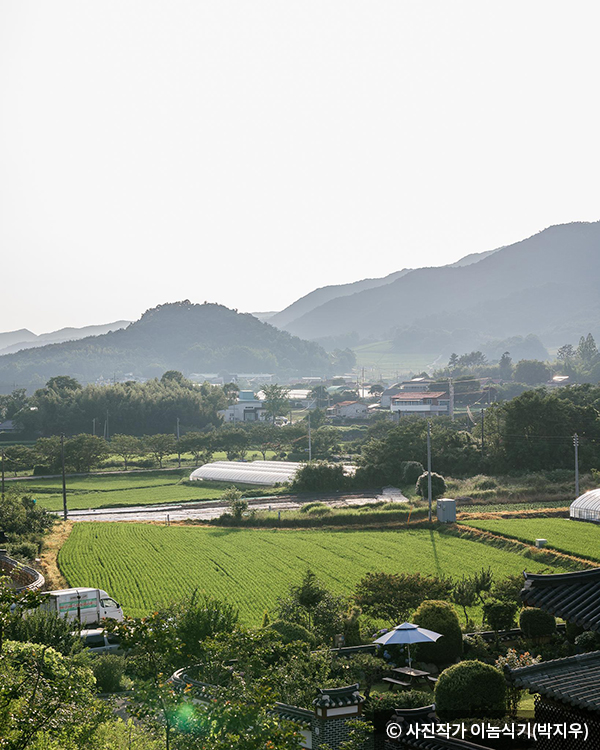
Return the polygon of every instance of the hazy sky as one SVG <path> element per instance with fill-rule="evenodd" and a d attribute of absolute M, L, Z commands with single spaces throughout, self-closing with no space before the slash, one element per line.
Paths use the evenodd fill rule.
<path fill-rule="evenodd" d="M 514 242 L 555 223 L 599 219 L 598 12 L 592 2 L 464 2 L 315 0 L 192 0 L 0 0 L 0 332 L 25 326 L 38 333 L 61 327 L 137 318 L 144 309 L 163 302 L 184 299 L 219 302 L 246 311 L 280 309 L 317 286 L 383 275 L 404 267 L 445 264 L 467 254 Z"/>

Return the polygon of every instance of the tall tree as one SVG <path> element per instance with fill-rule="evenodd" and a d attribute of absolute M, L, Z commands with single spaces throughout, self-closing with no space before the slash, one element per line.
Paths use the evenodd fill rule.
<path fill-rule="evenodd" d="M 129 462 L 134 458 L 141 455 L 143 451 L 143 443 L 139 438 L 129 435 L 116 434 L 111 438 L 110 448 L 111 452 L 123 458 L 125 471 L 127 470 Z"/>
<path fill-rule="evenodd" d="M 260 387 L 265 395 L 264 404 L 264 408 L 267 415 L 274 423 L 275 417 L 286 415 L 289 409 L 289 389 L 283 386 L 276 384 L 266 384 Z"/>
<path fill-rule="evenodd" d="M 167 456 L 176 452 L 176 442 L 174 436 L 169 434 L 158 434 L 156 435 L 145 436 L 143 439 L 143 444 L 146 451 L 152 455 L 159 464 L 161 469 L 163 466 L 163 459 Z"/>

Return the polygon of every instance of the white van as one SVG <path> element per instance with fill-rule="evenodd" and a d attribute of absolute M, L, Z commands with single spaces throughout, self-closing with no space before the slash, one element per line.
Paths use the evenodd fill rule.
<path fill-rule="evenodd" d="M 120 604 L 102 590 L 91 588 L 73 588 L 52 591 L 42 594 L 42 603 L 39 609 L 55 612 L 66 619 L 76 621 L 81 625 L 99 624 L 103 619 L 110 619 L 122 622 L 123 614 Z"/>

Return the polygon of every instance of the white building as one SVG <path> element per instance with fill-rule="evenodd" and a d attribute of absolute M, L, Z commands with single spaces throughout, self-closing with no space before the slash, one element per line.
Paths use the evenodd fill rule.
<path fill-rule="evenodd" d="M 390 409 L 393 414 L 404 415 L 410 414 L 433 415 L 448 415 L 450 410 L 450 399 L 447 393 L 436 391 L 425 391 L 421 392 L 413 391 L 401 392 L 396 395 L 391 397 L 391 402 Z"/>
<path fill-rule="evenodd" d="M 349 419 L 365 417 L 369 411 L 367 405 L 358 401 L 344 401 L 337 404 L 332 407 L 335 416 Z"/>
<path fill-rule="evenodd" d="M 218 415 L 222 416 L 225 423 L 233 423 L 262 421 L 266 418 L 264 406 L 264 402 L 257 398 L 253 391 L 243 390 L 239 392 L 238 401 L 230 406 L 225 410 L 220 411 Z"/>

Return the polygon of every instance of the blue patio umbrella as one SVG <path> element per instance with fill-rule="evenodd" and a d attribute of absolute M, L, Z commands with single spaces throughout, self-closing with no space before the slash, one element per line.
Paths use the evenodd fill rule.
<path fill-rule="evenodd" d="M 435 642 L 443 635 L 407 622 L 404 622 L 375 640 L 374 643 L 385 645 L 408 645 L 408 657 L 409 667 L 411 667 L 411 662 L 410 645 L 416 643 Z"/>

